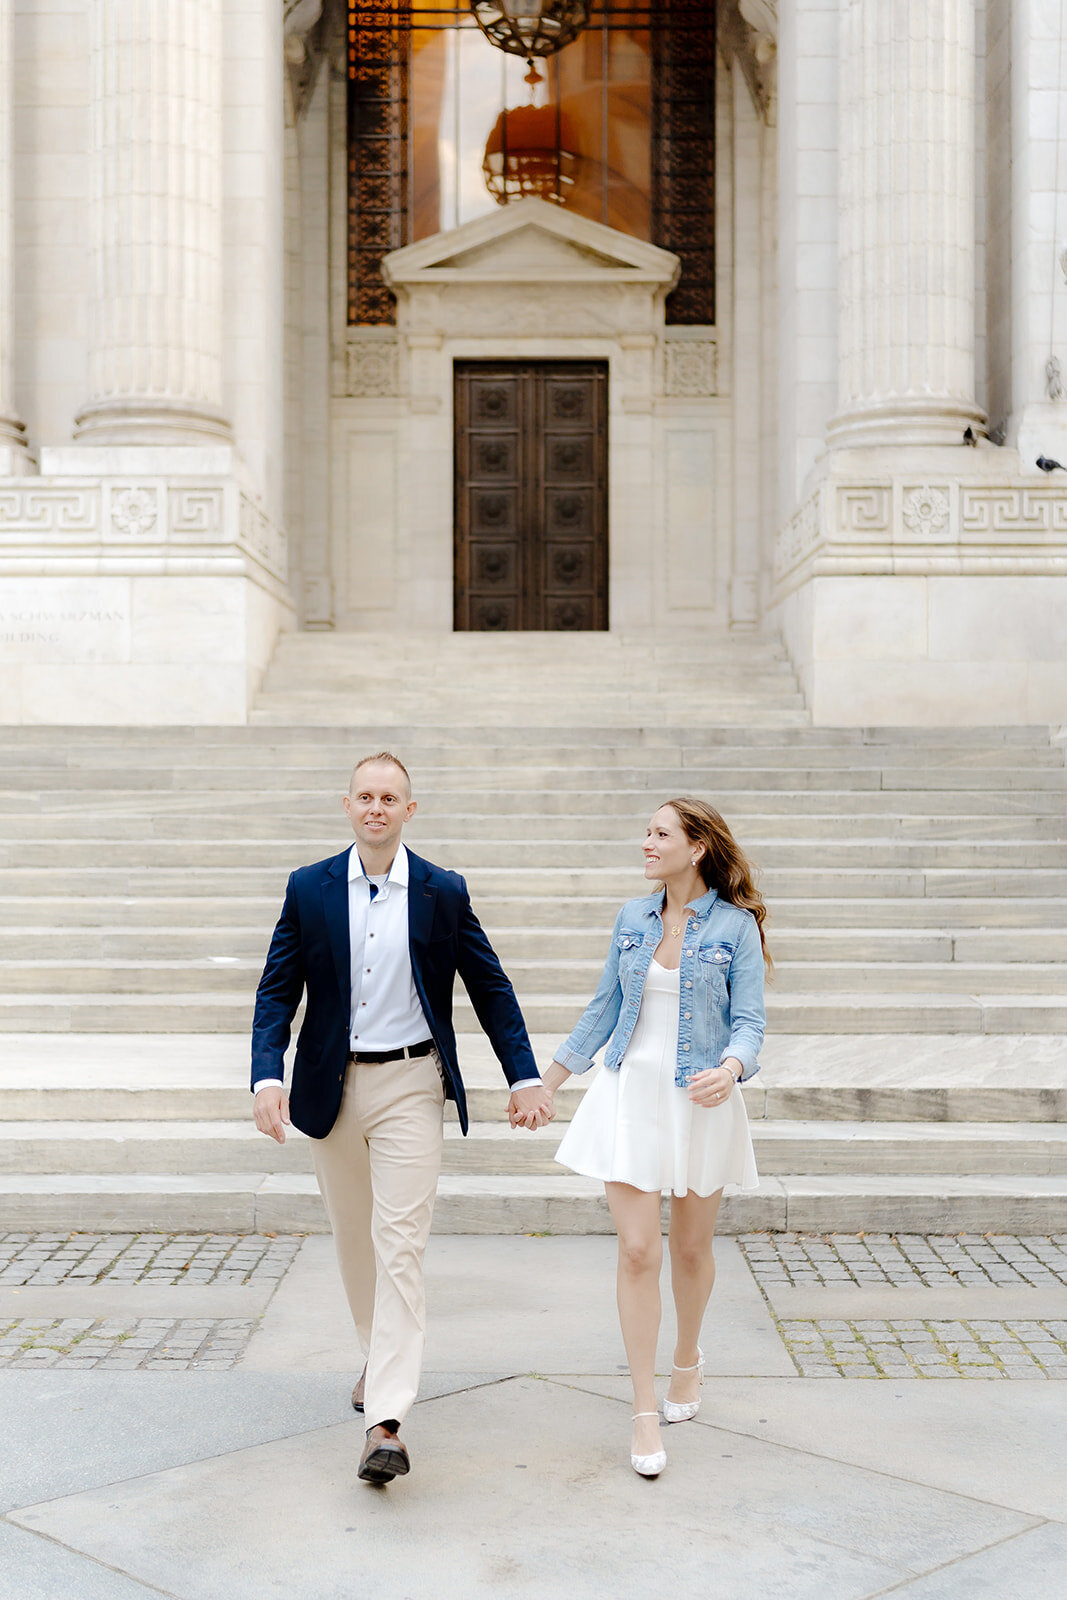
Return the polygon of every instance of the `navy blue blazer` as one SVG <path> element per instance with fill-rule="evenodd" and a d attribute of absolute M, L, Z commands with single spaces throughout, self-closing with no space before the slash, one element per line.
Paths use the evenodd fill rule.
<path fill-rule="evenodd" d="M 296 870 L 291 874 L 257 991 L 252 1036 L 251 1088 L 262 1078 L 281 1078 L 292 1021 L 306 988 L 307 1004 L 298 1038 L 290 1092 L 290 1113 L 293 1124 L 310 1137 L 325 1138 L 339 1113 L 348 1061 L 351 994 L 348 882 L 349 849 L 334 857 Z M 446 1096 L 456 1102 L 463 1133 L 469 1128 L 466 1098 L 458 1061 L 452 1014 L 454 981 L 459 974 L 509 1083 L 540 1076 L 514 990 L 473 911 L 464 878 L 434 865 L 409 851 L 408 917 L 410 955 L 414 983 L 444 1070 Z"/>

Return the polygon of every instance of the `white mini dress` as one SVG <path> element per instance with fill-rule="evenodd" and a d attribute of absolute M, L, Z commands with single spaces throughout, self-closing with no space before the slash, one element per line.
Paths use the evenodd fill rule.
<path fill-rule="evenodd" d="M 678 1050 L 680 976 L 678 969 L 667 970 L 653 959 L 646 976 L 639 1012 L 626 1053 L 617 1071 L 602 1067 L 582 1099 L 558 1149 L 555 1160 L 577 1173 L 604 1181 L 621 1182 L 642 1190 L 709 1196 L 722 1187 L 740 1193 L 757 1188 L 759 1181 L 743 1095 L 735 1089 L 721 1105 L 705 1108 L 693 1104 L 686 1089 L 675 1084 Z"/>

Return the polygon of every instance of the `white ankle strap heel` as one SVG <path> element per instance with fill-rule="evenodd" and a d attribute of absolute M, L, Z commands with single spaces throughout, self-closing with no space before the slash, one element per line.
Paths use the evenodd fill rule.
<path fill-rule="evenodd" d="M 665 1449 L 650 1454 L 642 1455 L 631 1453 L 630 1460 L 634 1471 L 640 1475 L 649 1478 L 658 1476 L 665 1468 L 667 1459 Z M 635 1422 L 639 1417 L 658 1416 L 658 1412 L 635 1413 L 632 1418 Z"/>
<path fill-rule="evenodd" d="M 667 1423 L 678 1423 L 690 1420 L 699 1412 L 701 1402 L 700 1398 L 693 1402 L 677 1403 L 665 1398 L 663 1402 L 663 1416 Z M 698 1361 L 694 1366 L 686 1367 L 674 1366 L 672 1370 L 678 1372 L 698 1371 L 701 1389 L 703 1385 L 705 1358 L 703 1351 L 698 1348 Z"/>

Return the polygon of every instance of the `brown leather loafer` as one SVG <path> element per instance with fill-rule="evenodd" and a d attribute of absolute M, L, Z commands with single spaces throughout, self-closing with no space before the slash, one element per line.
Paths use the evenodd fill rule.
<path fill-rule="evenodd" d="M 389 1432 L 379 1424 L 368 1433 L 358 1470 L 358 1478 L 371 1483 L 384 1484 L 399 1476 L 406 1475 L 410 1469 L 410 1462 L 407 1450 L 396 1435 Z"/>
<path fill-rule="evenodd" d="M 364 1413 L 364 1393 L 367 1368 L 365 1364 L 363 1371 L 352 1392 L 352 1407 L 358 1413 Z"/>

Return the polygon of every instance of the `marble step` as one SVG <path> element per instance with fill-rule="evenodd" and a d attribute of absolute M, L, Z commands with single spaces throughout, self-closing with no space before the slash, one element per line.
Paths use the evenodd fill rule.
<path fill-rule="evenodd" d="M 808 869 L 775 869 L 760 878 L 761 891 L 772 906 L 782 899 L 818 899 L 841 908 L 841 902 L 889 898 L 905 901 L 1009 898 L 1061 900 L 1067 896 L 1067 871 L 1032 868 L 1006 869 L 885 869 L 835 868 L 821 871 L 815 865 Z M 189 851 L 189 859 L 162 864 L 145 848 L 142 863 L 94 860 L 92 865 L 65 864 L 61 880 L 70 899 L 109 894 L 121 899 L 169 892 L 184 896 L 274 897 L 280 907 L 288 875 L 294 864 L 292 855 L 279 855 L 277 865 L 202 863 Z M 640 869 L 612 866 L 473 866 L 460 856 L 438 860 L 439 865 L 464 874 L 476 908 L 490 895 L 511 898 L 541 897 L 610 899 L 617 908 L 623 901 L 650 892 Z M 58 881 L 57 866 L 42 848 L 42 865 L 0 866 L 0 897 L 29 895 Z"/>
<path fill-rule="evenodd" d="M 303 809 L 289 801 L 248 818 L 246 796 L 214 809 L 170 795 L 150 806 L 121 801 L 96 803 L 92 815 L 70 815 L 64 810 L 18 811 L 1 808 L 3 836 L 10 840 L 107 840 L 119 833 L 125 839 L 276 840 L 301 859 L 313 859 L 344 847 L 336 801 L 309 797 Z M 1048 808 L 1023 815 L 854 814 L 846 809 L 810 811 L 796 795 L 789 813 L 748 816 L 731 806 L 729 823 L 740 844 L 755 858 L 768 846 L 824 851 L 828 840 L 853 849 L 866 842 L 884 851 L 930 844 L 958 849 L 1002 843 L 1012 849 L 1041 840 L 1062 844 L 1065 832 L 1064 805 L 1057 797 L 1048 797 Z M 461 816 L 453 799 L 433 807 L 420 796 L 420 815 L 408 828 L 412 841 L 431 825 L 449 838 L 556 838 L 563 829 L 570 838 L 620 841 L 636 855 L 656 798 L 647 795 L 629 811 L 598 809 L 591 799 L 588 809 L 574 810 L 560 804 L 565 796 L 553 795 L 553 803 L 535 811 L 519 810 L 532 804 L 529 797 L 507 796 L 508 808 L 475 810 L 473 797 L 465 797 Z"/>
<path fill-rule="evenodd" d="M 865 1176 L 800 1174 L 768 1177 L 755 1194 L 725 1198 L 717 1230 L 725 1235 L 762 1230 L 816 1232 L 1005 1232 L 1049 1234 L 1067 1231 L 1067 1179 L 1060 1177 L 971 1176 L 938 1174 Z M 230 1233 L 327 1232 L 325 1212 L 312 1175 L 296 1174 L 91 1175 L 49 1174 L 0 1177 L 0 1226 L 7 1231 L 77 1230 L 94 1232 L 185 1231 Z M 443 1175 L 434 1212 L 434 1233 L 532 1234 L 614 1233 L 601 1184 L 583 1178 L 534 1176 L 488 1177 L 469 1175 Z"/>
<path fill-rule="evenodd" d="M 762 1177 L 794 1173 L 825 1174 L 923 1173 L 1039 1175 L 1067 1176 L 1067 1125 L 933 1123 L 776 1122 L 762 1119 L 751 1126 L 758 1168 Z M 311 1141 L 292 1129 L 283 1147 L 257 1132 L 248 1115 L 242 1121 L 23 1121 L 0 1127 L 0 1174 L 149 1174 L 312 1172 Z M 447 1174 L 559 1176 L 565 1171 L 554 1159 L 563 1129 L 554 1125 L 532 1133 L 509 1128 L 503 1114 L 504 1096 L 501 1091 L 498 1119 L 474 1123 L 465 1137 L 453 1121 L 446 1129 L 443 1170 Z"/>
<path fill-rule="evenodd" d="M 1055 1036 L 892 1034 L 798 1036 L 771 1032 L 761 1053 L 762 1069 L 743 1088 L 750 1120 L 817 1122 L 1022 1123 L 1067 1124 L 1067 1051 Z M 0 1089 L 0 1124 L 21 1121 L 245 1121 L 249 1114 L 249 1043 L 244 1033 L 76 1034 L 12 1033 L 6 1035 Z M 505 1078 L 483 1033 L 459 1034 L 458 1047 L 473 1121 L 491 1122 L 504 1116 Z M 557 1122 L 567 1121 L 594 1076 L 582 1073 L 569 1079 L 556 1096 Z M 560 1035 L 533 1033 L 535 1059 L 547 1065 Z"/>
<path fill-rule="evenodd" d="M 1067 1005 L 1067 969 L 1062 962 L 939 960 L 781 960 L 776 960 L 774 984 L 767 997 L 769 1012 L 795 1000 L 840 994 L 889 996 L 1010 994 L 1061 996 Z M 252 995 L 259 979 L 265 951 L 253 955 L 219 954 L 180 959 L 144 957 L 7 959 L 0 973 L 0 992 L 9 995 L 30 993 L 119 995 L 161 993 L 177 996 L 184 993 Z M 592 997 L 603 968 L 603 960 L 566 960 L 554 956 L 544 960 L 510 959 L 507 970 L 522 1004 L 538 1005 L 536 997 L 548 984 L 557 998 L 569 997 L 580 1006 Z M 463 991 L 457 988 L 457 999 L 464 1005 Z"/>
<path fill-rule="evenodd" d="M 50 815 L 5 817 L 1 860 L 13 865 L 38 863 L 47 851 L 59 863 L 157 858 L 163 865 L 186 858 L 209 862 L 317 859 L 342 850 L 349 842 L 332 813 L 309 822 L 260 816 L 256 827 L 244 828 L 238 810 L 224 816 L 187 815 L 160 816 L 105 810 L 71 824 Z M 826 817 L 815 824 L 802 813 L 756 828 L 734 817 L 730 824 L 743 849 L 765 870 L 810 866 L 814 858 L 827 867 L 1067 867 L 1067 827 L 1062 817 L 1032 817 L 1033 834 L 1020 837 L 1006 830 L 988 838 L 978 828 L 965 838 L 956 837 L 960 827 L 928 834 L 917 822 L 906 834 L 884 835 L 876 821 Z M 520 864 L 583 864 L 584 860 L 640 866 L 648 810 L 638 818 L 540 815 L 417 816 L 404 832 L 410 847 L 431 859 L 462 857 L 472 862 L 501 857 L 503 843 Z"/>
<path fill-rule="evenodd" d="M 1010 964 L 1067 962 L 1067 927 L 968 931 L 933 929 L 841 927 L 785 928 L 776 907 L 771 955 L 787 974 L 790 963 L 856 962 L 945 964 L 991 963 Z M 201 961 L 221 956 L 262 964 L 278 907 L 271 901 L 258 922 L 240 926 L 207 926 L 191 913 L 187 924 L 141 925 L 129 913 L 123 926 L 64 926 L 63 904 L 55 906 L 55 924 L 21 926 L 10 915 L 0 923 L 0 960 L 69 962 L 81 959 L 133 961 Z M 537 962 L 541 967 L 574 961 L 601 963 L 609 944 L 611 916 L 607 911 L 598 925 L 587 927 L 501 927 L 484 918 L 483 924 L 506 970 L 515 962 Z"/>
<path fill-rule="evenodd" d="M 806 760 L 795 765 L 780 763 L 775 752 L 763 750 L 726 760 L 715 748 L 693 753 L 684 761 L 660 751 L 635 752 L 624 760 L 586 745 L 553 761 L 526 747 L 494 756 L 488 749 L 432 764 L 415 743 L 396 750 L 410 768 L 417 791 L 462 792 L 473 783 L 480 796 L 503 790 L 529 794 L 541 791 L 586 792 L 604 785 L 606 771 L 623 791 L 658 790 L 685 782 L 687 789 L 722 794 L 806 791 L 813 794 L 858 791 L 970 796 L 1001 794 L 1010 805 L 1016 797 L 1041 792 L 1063 794 L 1066 780 L 1062 763 L 1017 761 L 1000 764 L 942 764 L 922 760 L 917 751 L 897 764 L 857 765 L 845 751 L 824 763 Z M 256 769 L 234 753 L 199 751 L 185 759 L 169 753 L 154 763 L 140 755 L 125 762 L 107 752 L 94 752 L 91 758 L 51 775 L 9 760 L 4 761 L 4 788 L 30 792 L 55 790 L 59 777 L 104 792 L 233 793 L 247 787 Z M 326 796 L 344 791 L 354 758 L 381 739 L 355 746 L 346 742 L 331 753 L 325 748 L 312 763 L 299 763 L 280 754 L 269 765 L 266 788 L 271 793 L 316 793 Z"/>
<path fill-rule="evenodd" d="M 987 995 L 917 994 L 892 995 L 839 993 L 804 996 L 769 994 L 767 1004 L 768 1026 L 790 1033 L 1013 1033 L 1067 1033 L 1067 999 L 1061 995 L 1002 994 L 995 991 Z M 245 995 L 207 990 L 176 992 L 22 992 L 0 994 L 0 1032 L 185 1032 L 209 1034 L 242 1031 L 251 1026 L 253 998 L 251 983 Z M 577 996 L 520 995 L 524 1017 L 531 1031 L 553 1033 L 558 1041 L 566 1037 L 581 1015 L 582 999 Z M 472 1031 L 477 1025 L 473 1008 L 465 1000 L 455 1007 L 455 1021 L 458 1031 Z"/>
<path fill-rule="evenodd" d="M 192 894 L 188 876 L 170 880 L 176 892 L 169 894 L 146 872 L 140 892 L 130 892 L 130 884 L 114 896 L 97 892 L 71 896 L 69 889 L 58 893 L 0 894 L 0 927 L 49 932 L 68 929 L 173 929 L 179 933 L 240 926 L 268 934 L 279 914 L 284 886 L 280 880 L 267 895 L 210 893 L 211 883 L 201 885 L 205 892 Z M 892 899 L 852 898 L 845 900 L 777 897 L 773 900 L 768 928 L 777 948 L 780 934 L 814 931 L 847 939 L 854 930 L 879 930 L 888 934 L 954 936 L 974 931 L 995 940 L 1001 930 L 1022 930 L 1037 942 L 1067 927 L 1067 899 L 1047 898 L 922 897 L 913 896 Z M 560 929 L 593 929 L 603 952 L 622 897 L 589 894 L 558 897 L 546 895 L 502 896 L 484 891 L 475 895 L 475 908 L 486 929 L 520 926 L 536 938 Z M 41 889 L 58 887 L 54 880 Z"/>

